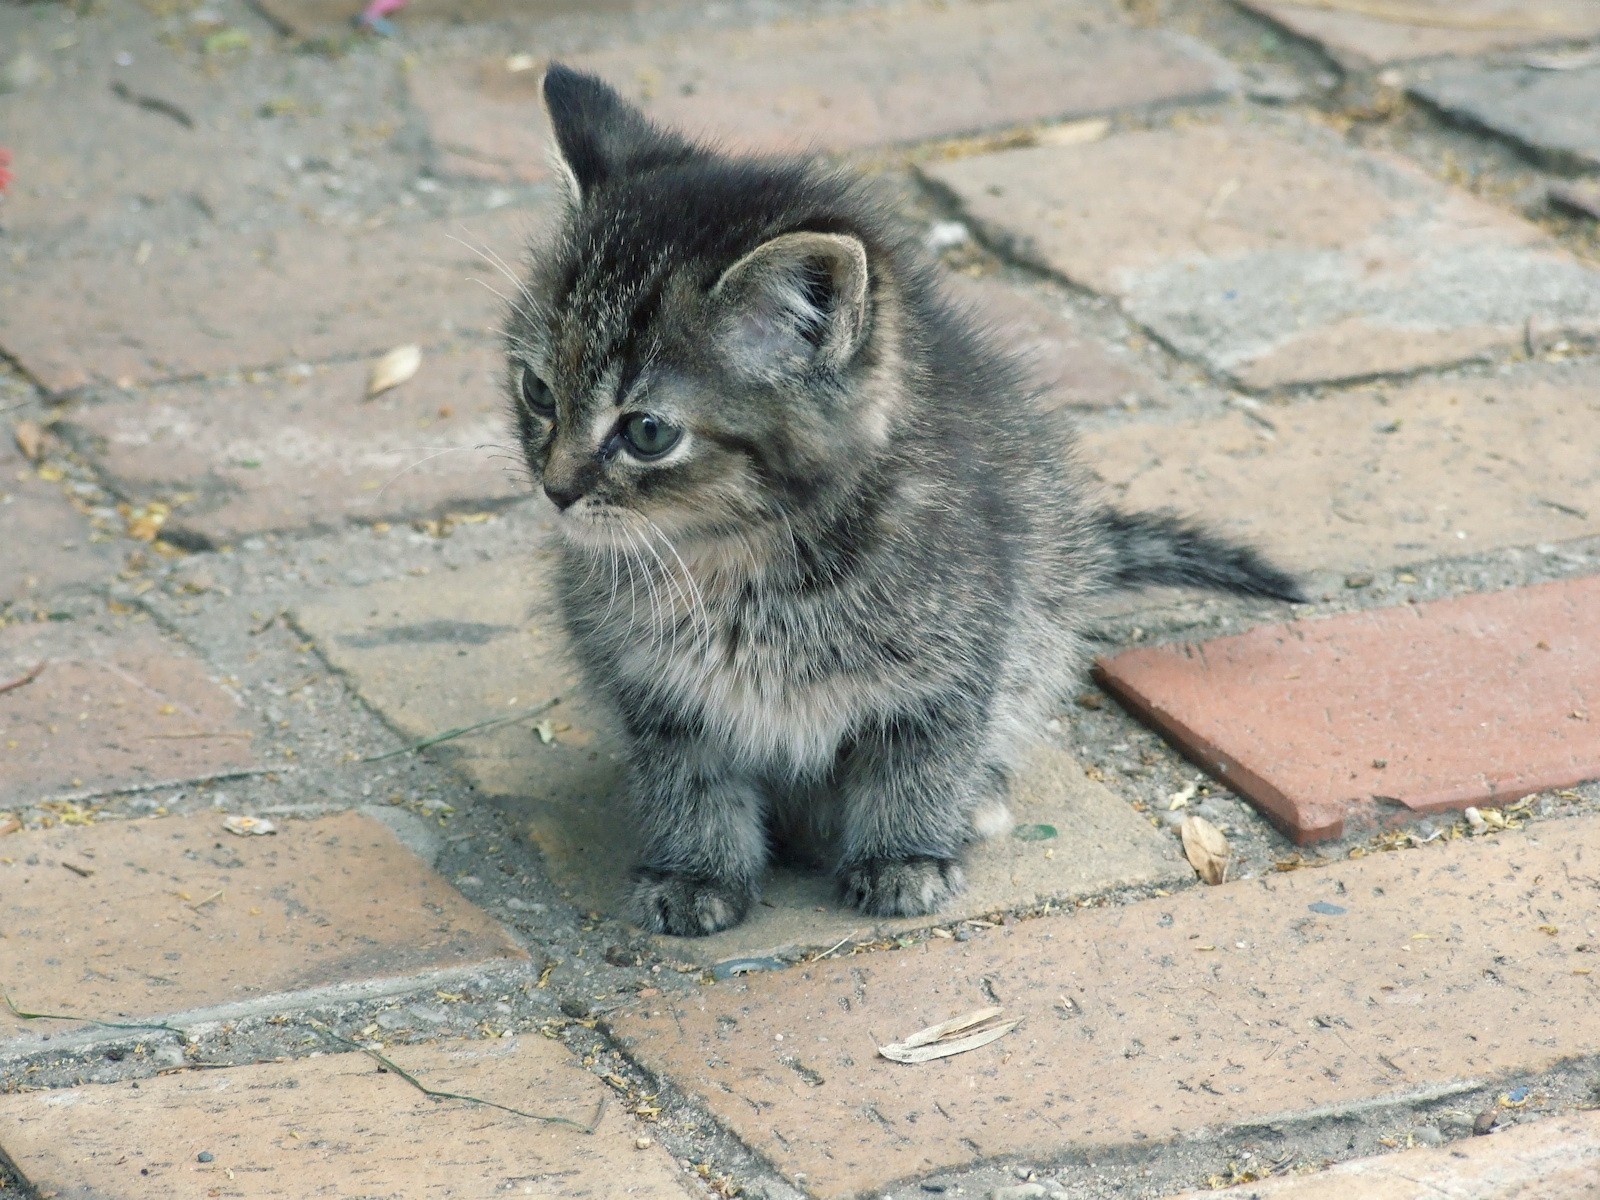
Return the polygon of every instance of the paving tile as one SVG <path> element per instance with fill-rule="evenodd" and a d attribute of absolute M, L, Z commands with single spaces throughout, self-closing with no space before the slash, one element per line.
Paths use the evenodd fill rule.
<path fill-rule="evenodd" d="M 1556 40 L 1588 38 L 1600 34 L 1600 15 L 1588 0 L 1408 0 L 1401 4 L 1382 4 L 1383 12 L 1333 11 L 1338 5 L 1276 0 L 1239 0 L 1242 4 L 1316 44 L 1348 70 L 1366 70 L 1393 62 L 1447 55 L 1468 55 Z"/>
<path fill-rule="evenodd" d="M 1212 99 L 1236 87 L 1234 70 L 1196 41 L 1167 31 L 1129 29 L 1116 24 L 1115 7 L 1104 0 L 1008 0 L 983 6 L 922 4 L 743 30 L 698 34 L 569 57 L 570 64 L 599 73 L 661 121 L 735 148 L 764 151 L 842 151 L 966 134 L 993 128 L 1168 102 Z M 547 177 L 546 131 L 538 100 L 539 69 L 508 70 L 505 56 L 484 60 L 426 60 L 410 73 L 413 98 L 425 116 L 445 171 L 494 179 L 535 181 Z"/>
<path fill-rule="evenodd" d="M 1436 67 L 1410 89 L 1452 117 L 1492 131 L 1520 143 L 1559 166 L 1600 167 L 1600 64 L 1580 69 L 1552 71 L 1519 66 L 1494 67 L 1468 64 Z"/>
<path fill-rule="evenodd" d="M 1580 333 L 1600 331 L 1600 273 L 1563 253 L 1539 228 L 1439 184 L 1398 159 L 1351 149 L 1325 129 L 1286 123 L 1208 125 L 1126 133 L 1087 145 L 1033 148 L 925 165 L 924 174 L 955 193 L 971 215 L 1018 251 L 1086 288 L 1117 298 L 1131 315 L 1173 347 L 1254 389 L 1414 370 L 1521 346 L 1530 318 L 1542 328 Z"/>
<path fill-rule="evenodd" d="M 250 533 L 472 507 L 508 499 L 528 491 L 508 446 L 511 440 L 500 387 L 501 357 L 491 345 L 467 345 L 427 354 L 416 378 L 369 401 L 365 397 L 368 369 L 364 361 L 327 366 L 250 381 L 187 384 L 148 392 L 138 398 L 80 408 L 70 418 L 82 444 L 122 493 L 141 499 L 187 493 L 195 497 L 176 508 L 162 532 L 167 539 L 213 546 Z"/>
<path fill-rule="evenodd" d="M 1214 775 L 1243 794 L 1299 842 L 1319 840 L 1407 815 L 1510 802 L 1530 793 L 1600 778 L 1600 647 L 1593 634 L 1594 614 L 1600 611 L 1600 576 L 1281 625 L 1263 626 L 1234 637 L 1133 650 L 1099 662 L 1096 673 L 1103 685 Z"/>
<path fill-rule="evenodd" d="M 524 0 L 414 0 L 389 18 L 403 30 L 415 25 L 446 23 L 450 24 L 509 23 L 535 15 L 542 21 L 563 17 L 616 17 L 646 8 L 645 0 L 541 0 L 534 15 Z M 354 26 L 353 10 L 347 0 L 259 0 L 258 7 L 279 27 L 298 39 L 349 37 Z"/>
<path fill-rule="evenodd" d="M 223 832 L 221 812 L 18 833 L 6 838 L 0 863 L 0 891 L 6 896 L 6 936 L 0 940 L 0 978 L 21 1010 L 115 1021 L 181 1019 L 180 1014 L 289 1003 L 284 995 L 337 985 L 356 985 L 374 991 L 404 985 L 408 976 L 524 960 L 527 954 L 501 929 L 403 847 L 386 827 L 360 814 L 342 813 L 313 821 L 280 820 L 276 835 L 241 837 Z M 0 1051 L 34 1048 L 42 1036 L 76 1029 L 65 1021 L 22 1022 L 0 1011 Z"/>
<path fill-rule="evenodd" d="M 0 603 L 45 595 L 67 585 L 105 581 L 117 570 L 119 556 L 112 546 L 92 540 L 90 525 L 64 496 L 61 483 L 38 478 L 37 470 L 14 447 L 10 425 L 0 424 L 0 523 L 5 529 L 5 552 L 0 555 Z"/>
<path fill-rule="evenodd" d="M 175 242 L 155 246 L 145 260 L 94 255 L 32 258 L 0 279 L 0 345 L 51 392 L 63 392 L 97 382 L 126 386 L 291 361 L 368 354 L 410 342 L 438 346 L 457 333 L 484 334 L 497 325 L 502 302 L 491 289 L 509 288 L 497 267 L 472 249 L 478 246 L 515 262 L 537 217 L 523 210 L 502 210 L 485 217 L 359 231 L 301 228 L 226 241 L 199 251 Z"/>
<path fill-rule="evenodd" d="M 261 1200 L 371 1200 L 375 1197 L 462 1198 L 502 1195 L 557 1200 L 600 1200 L 616 1196 L 685 1200 L 672 1159 L 659 1145 L 635 1147 L 644 1130 L 611 1106 L 592 1135 L 478 1105 L 430 1100 L 362 1054 L 343 1053 L 299 1060 L 167 1076 L 140 1081 L 0 1097 L 0 1142 L 38 1192 L 65 1200 L 190 1200 L 225 1195 Z M 560 1046 L 540 1036 L 389 1047 L 384 1053 L 430 1088 L 468 1094 L 516 1109 L 589 1122 L 608 1091 Z"/>
<path fill-rule="evenodd" d="M 45 667 L 31 683 L 0 694 L 0 808 L 66 793 L 115 791 L 244 772 L 257 766 L 252 727 L 236 698 L 219 684 L 205 664 L 177 644 L 160 636 L 146 618 L 107 621 L 38 622 L 0 628 L 0 681 L 20 678 L 42 662 Z"/>
<path fill-rule="evenodd" d="M 1441 1147 L 1418 1149 L 1340 1164 L 1316 1174 L 1286 1177 L 1227 1189 L 1188 1193 L 1172 1200 L 1367 1200 L 1436 1200 L 1453 1197 L 1474 1200 L 1593 1200 L 1600 1189 L 1600 1114 L 1586 1112 L 1526 1122 L 1499 1131 L 1492 1137 L 1478 1137 Z"/>
<path fill-rule="evenodd" d="M 1064 307 L 1045 292 L 992 277 L 952 276 L 949 281 L 953 297 L 1020 357 L 1030 380 L 1042 389 L 1042 403 L 1051 411 L 1070 408 L 1100 409 L 1161 395 L 1165 390 L 1161 382 L 1132 363 L 1116 357 L 1066 316 Z"/>
<path fill-rule="evenodd" d="M 549 566 L 536 560 L 531 573 L 499 564 L 350 590 L 297 608 L 296 621 L 370 704 L 408 737 L 421 737 L 561 697 L 551 716 L 555 741 L 547 746 L 524 724 L 486 732 L 430 751 L 462 771 L 480 792 L 497 798 L 541 850 L 554 880 L 582 907 L 614 911 L 635 852 L 622 799 L 622 745 L 611 717 L 577 687 L 545 581 Z M 950 912 L 969 916 L 1043 899 L 1193 878 L 1171 842 L 1122 801 L 1086 778 L 1065 753 L 1046 749 L 1018 787 L 1012 807 L 1019 822 L 1055 826 L 1059 840 L 1027 843 L 1010 837 L 977 849 L 969 873 L 969 891 Z M 823 946 L 876 929 L 895 931 L 936 923 L 934 918 L 879 922 L 838 906 L 828 880 L 816 875 L 776 872 L 749 922 L 704 940 L 662 939 L 674 953 L 709 961 L 797 946 Z"/>
<path fill-rule="evenodd" d="M 1157 1145 L 1195 1135 L 1286 1121 L 1301 1113 L 1391 1101 L 1402 1107 L 1514 1071 L 1538 1071 L 1591 1049 L 1600 1035 L 1600 974 L 1577 974 L 1594 966 L 1595 863 L 1600 863 L 1600 819 L 1583 817 L 1486 840 L 1424 848 L 1014 924 L 965 943 L 931 940 L 916 949 L 851 957 L 718 984 L 676 1003 L 653 999 L 612 1018 L 612 1028 L 644 1065 L 697 1094 L 740 1138 L 819 1198 L 854 1196 L 902 1179 L 1007 1155 L 1033 1162 Z M 914 1067 L 885 1061 L 875 1048 L 926 1026 L 994 1003 L 1022 1022 L 1016 1031 L 981 1049 Z"/>
<path fill-rule="evenodd" d="M 1600 436 L 1600 368 L 1520 369 L 1487 379 L 1421 382 L 1170 425 L 1143 424 L 1085 434 L 1081 457 L 1110 483 L 1121 500 L 1134 509 L 1170 505 L 1211 519 L 1270 548 L 1281 559 L 1305 571 L 1346 571 L 1398 565 L 1600 533 L 1600 482 L 1591 448 Z"/>

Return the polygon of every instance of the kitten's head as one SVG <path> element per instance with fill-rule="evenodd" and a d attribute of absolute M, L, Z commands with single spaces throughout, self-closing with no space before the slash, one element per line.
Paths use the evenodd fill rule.
<path fill-rule="evenodd" d="M 624 545 L 650 522 L 674 539 L 748 537 L 752 527 L 774 526 L 836 494 L 883 445 L 897 405 L 898 293 L 913 270 L 875 204 L 852 182 L 798 163 L 728 158 L 659 129 L 598 79 L 553 64 L 542 85 L 567 196 L 558 231 L 534 253 L 530 277 L 507 322 L 508 386 L 527 463 L 560 513 L 561 530 L 579 546 Z"/>

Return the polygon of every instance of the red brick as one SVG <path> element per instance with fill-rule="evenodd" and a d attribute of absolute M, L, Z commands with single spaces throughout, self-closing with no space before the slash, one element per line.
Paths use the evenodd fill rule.
<path fill-rule="evenodd" d="M 217 1195 L 262 1200 L 371 1200 L 376 1197 L 478 1198 L 536 1196 L 540 1200 L 686 1200 L 672 1159 L 657 1143 L 638 1149 L 635 1141 L 647 1128 L 608 1108 L 593 1134 L 474 1104 L 431 1100 L 363 1054 L 343 1053 L 292 1061 L 177 1074 L 142 1081 L 0 1096 L 0 1142 L 38 1192 L 68 1200 L 200 1200 Z M 609 1090 L 575 1063 L 567 1050 L 541 1036 L 388 1047 L 384 1054 L 431 1089 L 467 1094 L 524 1112 L 565 1116 L 584 1124 L 592 1119 Z"/>
<path fill-rule="evenodd" d="M 92 540 L 90 524 L 74 508 L 63 493 L 63 484 L 39 478 L 36 467 L 25 460 L 14 446 L 9 424 L 0 423 L 0 524 L 4 525 L 5 551 L 0 556 L 0 608 L 8 601 L 40 596 L 67 585 L 100 581 L 114 573 L 120 557 L 112 546 Z"/>
<path fill-rule="evenodd" d="M 988 931 L 968 943 L 934 940 L 910 950 L 857 955 L 711 986 L 679 1001 L 651 1000 L 612 1018 L 613 1028 L 643 1063 L 693 1092 L 745 1141 L 818 1198 L 853 1196 L 919 1175 L 1013 1154 L 1029 1161 L 1136 1153 L 1206 1131 L 1226 1142 L 1234 1131 L 1348 1107 L 1409 1109 L 1419 1097 L 1448 1094 L 1509 1072 L 1536 1072 L 1592 1050 L 1600 1036 L 1600 971 L 1593 943 L 1595 863 L 1600 861 L 1600 818 L 1551 822 L 1490 839 L 1434 845 L 1112 907 L 1046 917 Z M 925 1026 L 996 1003 L 1021 1025 L 979 1050 L 911 1067 L 878 1058 L 876 1048 Z"/>
<path fill-rule="evenodd" d="M 404 848 L 387 828 L 369 818 L 348 812 L 313 821 L 279 819 L 275 835 L 243 837 L 223 832 L 221 812 L 12 834 L 0 844 L 0 893 L 5 897 L 5 937 L 0 940 L 0 982 L 20 1010 L 110 1021 L 150 1021 L 180 1014 L 293 1003 L 292 994 L 335 985 L 359 985 L 370 992 L 418 985 L 410 977 L 526 959 L 511 937 Z M 59 1035 L 83 1028 L 64 1021 L 22 1021 L 0 1011 L 0 1048 L 35 1046 L 42 1035 Z"/>
<path fill-rule="evenodd" d="M 1467 1200 L 1595 1200 L 1600 1191 L 1600 1113 L 1588 1112 L 1537 1120 L 1502 1129 L 1493 1136 L 1458 1141 L 1446 1147 L 1420 1149 L 1343 1163 L 1316 1174 L 1284 1177 L 1228 1189 L 1188 1193 L 1172 1200 Z"/>
<path fill-rule="evenodd" d="M 1446 55 L 1474 55 L 1493 50 L 1560 40 L 1592 37 L 1600 33 L 1600 14 L 1589 0 L 1408 0 L 1406 4 L 1388 6 L 1394 12 L 1347 12 L 1284 0 L 1239 0 L 1244 4 L 1302 37 L 1315 42 L 1342 66 L 1358 71 L 1400 61 Z M 1409 21 L 1402 18 L 1413 11 L 1429 19 Z"/>
<path fill-rule="evenodd" d="M 1401 815 L 1508 803 L 1530 793 L 1600 777 L 1600 642 L 1595 637 L 1595 614 L 1600 611 L 1600 576 L 1434 602 L 1257 628 L 1243 635 L 1206 642 L 1133 650 L 1097 664 L 1101 684 L 1213 774 L 1250 799 L 1299 843 L 1329 838 Z"/>
<path fill-rule="evenodd" d="M 0 278 L 0 345 L 46 388 L 58 393 L 98 382 L 125 386 L 301 360 L 381 352 L 399 344 L 440 345 L 458 332 L 484 333 L 496 326 L 502 305 L 491 288 L 509 295 L 510 283 L 473 246 L 518 262 L 524 237 L 536 218 L 528 212 L 509 210 L 467 220 L 384 227 L 374 230 L 295 229 L 251 239 L 238 238 L 196 251 L 180 243 L 157 244 L 142 265 L 134 257 L 37 258 Z"/>
<path fill-rule="evenodd" d="M 1098 0 L 1011 0 L 985 5 L 917 5 L 737 31 L 704 33 L 570 57 L 570 64 L 598 73 L 662 121 L 733 147 L 758 151 L 846 150 L 946 137 L 989 129 L 1165 102 L 1212 98 L 1233 87 L 1233 73 L 1222 61 L 1182 35 L 1120 27 L 1112 5 Z M 446 170 L 495 179 L 536 181 L 546 177 L 546 130 L 537 97 L 540 70 L 508 71 L 504 56 L 488 60 L 424 62 L 411 73 L 412 95 L 424 114 Z"/>
<path fill-rule="evenodd" d="M 102 624 L 84 620 L 14 625 L 0 630 L 0 680 L 16 679 L 41 662 L 45 668 L 30 684 L 0 694 L 0 808 L 69 792 L 111 791 L 226 775 L 255 768 L 254 732 L 235 697 L 218 685 L 203 662 L 158 634 L 147 619 L 135 618 Z"/>
<path fill-rule="evenodd" d="M 368 368 L 364 361 L 318 368 L 306 376 L 293 372 L 254 382 L 182 385 L 148 393 L 139 399 L 84 407 L 72 417 L 98 463 L 126 496 L 163 499 L 185 491 L 195 497 L 176 508 L 163 533 L 213 545 L 255 532 L 464 508 L 505 500 L 528 490 L 518 475 L 501 389 L 502 357 L 490 346 L 466 346 L 426 354 L 416 378 L 369 401 L 365 397 Z"/>
<path fill-rule="evenodd" d="M 1078 285 L 1118 300 L 1130 315 L 1176 349 L 1249 387 L 1262 389 L 1407 371 L 1522 348 L 1530 320 L 1550 335 L 1600 333 L 1600 272 L 1569 256 L 1536 226 L 1444 186 L 1398 158 L 1356 150 L 1323 128 L 1287 121 L 1241 121 L 1126 132 L 1090 144 L 1034 147 L 922 165 L 922 172 L 957 195 L 968 213 L 998 240 Z M 1493 288 L 1474 286 L 1488 276 Z"/>

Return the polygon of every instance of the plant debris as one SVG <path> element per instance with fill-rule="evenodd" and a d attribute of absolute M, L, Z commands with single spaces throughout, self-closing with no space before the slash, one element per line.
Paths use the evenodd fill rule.
<path fill-rule="evenodd" d="M 1186 857 L 1204 882 L 1213 885 L 1221 884 L 1226 879 L 1231 853 L 1227 839 L 1217 827 L 1202 817 L 1191 815 L 1185 819 L 1181 829 L 1182 842 Z"/>
<path fill-rule="evenodd" d="M 263 836 L 277 834 L 277 826 L 267 819 L 240 815 L 230 815 L 223 819 L 222 826 L 225 831 L 240 836 Z"/>
<path fill-rule="evenodd" d="M 923 1029 L 898 1042 L 879 1047 L 878 1052 L 882 1057 L 901 1063 L 914 1064 L 962 1053 L 979 1048 L 1002 1037 L 1020 1024 L 1020 1020 L 997 1021 L 1004 1009 L 999 1006 L 991 1006 Z"/>
<path fill-rule="evenodd" d="M 1055 839 L 1058 835 L 1058 830 L 1054 826 L 1047 824 L 1024 824 L 1016 827 L 1013 831 L 1013 837 L 1018 840 L 1028 842 Z"/>
<path fill-rule="evenodd" d="M 0 987 L 0 999 L 11 1014 L 18 1019 L 26 1021 L 39 1020 L 61 1020 L 89 1024 L 105 1028 L 139 1030 L 160 1030 L 170 1032 L 187 1038 L 185 1031 L 165 1023 L 134 1023 L 112 1022 L 91 1018 L 65 1014 L 41 1013 L 27 1012 L 18 1008 L 5 990 Z"/>
<path fill-rule="evenodd" d="M 20 677 L 4 683 L 0 683 L 0 693 L 8 692 L 23 687 L 37 679 L 47 665 L 47 661 L 42 661 Z"/>
<path fill-rule="evenodd" d="M 43 455 L 46 435 L 42 427 L 36 422 L 29 420 L 15 422 L 13 429 L 13 438 L 19 450 L 29 462 L 38 463 Z"/>
<path fill-rule="evenodd" d="M 593 1116 L 587 1124 L 566 1117 L 545 1115 L 517 1109 L 478 1097 L 432 1089 L 374 1048 L 341 1036 L 322 1022 L 312 1019 L 308 1023 L 331 1040 L 346 1047 L 363 1053 L 428 1097 L 439 1100 L 456 1100 L 492 1108 L 514 1115 L 546 1123 L 565 1125 L 591 1135 L 596 1131 L 605 1111 L 606 1097 L 602 1096 Z"/>
<path fill-rule="evenodd" d="M 160 98 L 134 92 L 121 81 L 114 81 L 111 85 L 111 90 L 118 98 L 143 109 L 168 117 L 184 127 L 190 129 L 194 128 L 195 122 L 189 113 L 177 105 Z"/>
<path fill-rule="evenodd" d="M 422 352 L 419 346 L 411 343 L 392 349 L 380 357 L 373 363 L 369 377 L 367 396 L 368 400 L 406 382 L 416 375 L 422 363 Z"/>
<path fill-rule="evenodd" d="M 398 749 L 361 759 L 362 763 L 370 763 L 425 749 L 437 744 L 473 733 L 537 716 L 549 710 L 559 703 L 559 697 L 555 697 L 518 713 L 483 721 L 467 726 L 453 728 L 420 740 Z"/>

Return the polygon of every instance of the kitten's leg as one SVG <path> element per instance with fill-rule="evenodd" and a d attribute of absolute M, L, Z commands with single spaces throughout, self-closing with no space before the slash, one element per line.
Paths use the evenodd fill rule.
<path fill-rule="evenodd" d="M 869 914 L 883 916 L 920 915 L 936 911 L 965 886 L 960 856 L 973 837 L 973 809 L 990 798 L 994 773 L 984 763 L 976 727 L 982 716 L 963 703 L 960 713 L 929 711 L 895 716 L 857 741 L 846 756 L 840 775 L 844 822 L 839 878 L 844 899 Z"/>
<path fill-rule="evenodd" d="M 630 901 L 633 918 L 647 930 L 681 936 L 706 936 L 741 922 L 755 898 L 768 855 L 763 813 L 763 796 L 756 782 L 697 739 L 659 735 L 638 738 L 632 752 L 632 788 L 635 811 L 643 828 L 644 848 L 634 872 Z"/>

